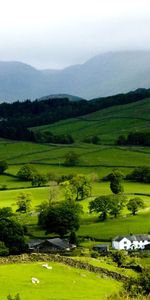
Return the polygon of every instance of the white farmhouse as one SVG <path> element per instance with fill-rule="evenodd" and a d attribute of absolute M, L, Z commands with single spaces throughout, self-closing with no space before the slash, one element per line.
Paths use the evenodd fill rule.
<path fill-rule="evenodd" d="M 144 249 L 146 244 L 147 245 L 150 244 L 150 235 L 148 234 L 139 234 L 137 235 L 118 236 L 116 237 L 112 240 L 112 248 L 118 250 L 129 250 L 140 249 Z"/>

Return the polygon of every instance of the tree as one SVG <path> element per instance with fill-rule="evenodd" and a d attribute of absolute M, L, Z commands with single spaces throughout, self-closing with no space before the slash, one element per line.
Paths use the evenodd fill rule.
<path fill-rule="evenodd" d="M 78 239 L 75 231 L 71 231 L 69 238 L 69 243 L 71 244 L 78 245 Z"/>
<path fill-rule="evenodd" d="M 65 196 L 66 200 L 71 200 L 73 199 L 79 201 L 77 200 L 82 200 L 89 196 L 90 196 L 91 192 L 91 185 L 90 181 L 85 175 L 79 174 L 74 176 L 69 180 L 64 182 L 60 185 L 64 186 L 65 190 Z"/>
<path fill-rule="evenodd" d="M 0 241 L 0 256 L 5 256 L 9 255 L 9 251 L 8 247 L 6 247 L 5 243 Z"/>
<path fill-rule="evenodd" d="M 82 211 L 82 210 L 81 206 L 73 201 L 63 201 L 59 202 L 54 202 L 49 204 L 49 203 L 44 206 L 43 207 L 39 214 L 38 220 L 38 224 L 43 228 L 46 229 L 47 234 L 48 233 L 54 233 L 58 234 L 62 237 L 69 232 L 75 231 L 79 229 L 80 223 L 80 215 Z"/>
<path fill-rule="evenodd" d="M 109 175 L 110 181 L 110 187 L 111 191 L 115 194 L 118 194 L 123 192 L 123 188 L 122 184 L 123 174 L 119 171 L 116 169 L 114 169 L 112 173 Z"/>
<path fill-rule="evenodd" d="M 0 161 L 0 174 L 3 174 L 4 172 L 8 167 L 8 165 L 6 161 Z"/>
<path fill-rule="evenodd" d="M 149 183 L 150 181 L 150 167 L 144 166 L 140 167 L 138 167 L 134 169 L 131 173 L 126 176 L 126 179 L 128 180 L 137 181 L 135 182 L 140 182 Z"/>
<path fill-rule="evenodd" d="M 73 151 L 68 152 L 65 156 L 65 158 L 64 165 L 67 166 L 76 166 L 78 164 L 80 160 L 79 159 L 79 155 Z"/>
<path fill-rule="evenodd" d="M 126 197 L 125 197 L 122 195 L 102 195 L 104 196 L 100 196 L 94 200 L 89 203 L 89 207 L 90 213 L 93 212 L 101 213 L 100 216 L 101 220 L 105 221 L 108 215 L 108 214 L 112 215 L 116 218 L 118 216 L 125 205 L 126 201 Z"/>
<path fill-rule="evenodd" d="M 25 251 L 25 245 L 24 230 L 23 226 L 15 220 L 11 218 L 1 218 L 0 221 L 0 241 L 4 242 L 9 251 L 10 254 L 17 254 L 21 253 Z"/>
<path fill-rule="evenodd" d="M 36 186 L 39 187 L 45 185 L 48 181 L 48 180 L 47 176 L 43 175 L 39 173 L 35 173 L 34 175 L 33 173 L 32 180 L 32 186 Z"/>
<path fill-rule="evenodd" d="M 122 265 L 125 263 L 126 259 L 126 255 L 124 251 L 116 250 L 117 251 L 113 251 L 112 254 L 113 261 L 117 263 L 118 267 L 124 266 Z"/>
<path fill-rule="evenodd" d="M 110 203 L 109 199 L 110 200 L 109 196 L 107 196 L 103 195 L 98 197 L 94 200 L 89 203 L 89 209 L 90 213 L 94 212 L 101 213 L 100 216 L 101 220 L 105 221 L 110 210 Z"/>
<path fill-rule="evenodd" d="M 18 178 L 22 180 L 31 181 L 35 175 L 36 173 L 37 175 L 37 171 L 32 165 L 28 164 L 25 164 L 27 165 L 22 166 L 20 169 L 17 174 Z"/>
<path fill-rule="evenodd" d="M 18 205 L 18 209 L 16 211 L 18 212 L 25 213 L 29 212 L 31 208 L 31 204 L 32 196 L 30 193 L 26 193 L 22 192 L 18 195 L 16 204 Z"/>
<path fill-rule="evenodd" d="M 133 214 L 134 216 L 139 209 L 140 208 L 144 208 L 144 202 L 141 198 L 137 197 L 130 199 L 127 205 L 128 210 L 132 212 L 132 216 Z"/>
<path fill-rule="evenodd" d="M 119 216 L 126 203 L 126 198 L 125 196 L 121 194 L 116 194 L 118 195 L 110 195 L 110 215 L 114 216 L 116 218 Z"/>
<path fill-rule="evenodd" d="M 4 208 L 0 208 L 0 219 L 3 218 L 5 218 L 10 217 L 14 215 L 11 207 L 2 207 Z"/>

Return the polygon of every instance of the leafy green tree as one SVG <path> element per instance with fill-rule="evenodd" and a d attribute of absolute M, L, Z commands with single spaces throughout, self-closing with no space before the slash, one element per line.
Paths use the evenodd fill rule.
<path fill-rule="evenodd" d="M 64 186 L 65 190 L 65 196 L 66 200 L 74 200 L 72 199 L 79 201 L 77 200 L 82 200 L 91 195 L 91 189 L 92 189 L 90 181 L 85 175 L 79 174 L 74 176 L 69 180 L 64 182 L 60 185 Z"/>
<path fill-rule="evenodd" d="M 127 207 L 130 212 L 131 210 L 132 215 L 135 215 L 140 208 L 144 208 L 144 202 L 141 198 L 137 197 L 130 199 L 128 203 L 127 202 Z"/>
<path fill-rule="evenodd" d="M 16 205 L 17 203 L 18 207 L 16 211 L 18 212 L 25 213 L 29 212 L 31 208 L 32 195 L 30 193 L 26 193 L 22 192 L 18 195 Z"/>
<path fill-rule="evenodd" d="M 108 214 L 112 215 L 116 218 L 118 216 L 125 205 L 126 201 L 126 198 L 122 195 L 103 195 L 101 196 L 100 196 L 94 200 L 93 200 L 89 203 L 89 207 L 90 213 L 93 212 L 101 213 L 100 215 L 100 219 L 104 221 L 107 218 Z"/>
<path fill-rule="evenodd" d="M 45 185 L 48 181 L 48 180 L 47 176 L 43 175 L 39 173 L 35 173 L 32 178 L 32 186 L 36 186 L 39 187 Z"/>
<path fill-rule="evenodd" d="M 71 231 L 69 238 L 69 243 L 71 244 L 78 245 L 78 239 L 75 231 Z"/>
<path fill-rule="evenodd" d="M 78 230 L 80 225 L 80 215 L 82 211 L 82 210 L 81 206 L 73 201 L 63 201 L 59 202 L 56 202 L 45 204 L 45 209 L 43 205 L 41 212 L 40 210 L 38 219 L 38 223 L 41 227 L 45 229 L 47 233 L 54 233 L 58 234 L 62 237 L 66 234 L 70 232 Z"/>
<path fill-rule="evenodd" d="M 110 181 L 110 187 L 111 191 L 115 194 L 119 194 L 123 192 L 124 189 L 123 188 L 122 182 L 123 178 L 123 174 L 119 171 L 116 169 L 114 169 L 112 173 L 109 175 Z"/>
<path fill-rule="evenodd" d="M 64 165 L 67 166 L 74 166 L 78 165 L 80 161 L 79 156 L 78 154 L 73 151 L 68 152 L 65 156 L 65 158 Z"/>
<path fill-rule="evenodd" d="M 126 253 L 124 251 L 120 250 L 115 250 L 117 251 L 113 251 L 111 255 L 112 255 L 112 257 L 113 261 L 117 263 L 118 267 L 120 267 L 124 265 L 126 261 Z"/>
<path fill-rule="evenodd" d="M 31 165 L 29 164 L 25 164 L 27 165 L 22 166 L 19 171 L 18 170 L 17 176 L 19 179 L 27 181 L 31 181 L 35 175 L 36 173 L 37 175 L 37 170 Z"/>
<path fill-rule="evenodd" d="M 94 200 L 92 200 L 89 204 L 89 209 L 90 213 L 94 212 L 101 213 L 100 215 L 100 219 L 103 221 L 106 220 L 107 216 L 110 211 L 110 197 L 108 196 L 103 195 L 98 197 Z"/>
<path fill-rule="evenodd" d="M 134 169 L 131 173 L 126 176 L 126 179 L 128 180 L 137 181 L 135 182 L 140 182 L 149 183 L 150 181 L 150 167 L 144 166 L 140 167 L 138 167 Z"/>
<path fill-rule="evenodd" d="M 3 174 L 4 172 L 8 167 L 8 165 L 6 161 L 0 161 L 0 174 Z"/>
<path fill-rule="evenodd" d="M 110 195 L 110 215 L 114 216 L 116 218 L 119 216 L 123 208 L 125 207 L 126 203 L 127 200 L 125 196 L 121 194 L 116 194 L 118 195 Z"/>
<path fill-rule="evenodd" d="M 11 207 L 2 207 L 4 208 L 0 208 L 0 219 L 3 218 L 5 218 L 10 217 L 14 215 Z"/>
<path fill-rule="evenodd" d="M 8 247 L 6 247 L 5 243 L 0 241 L 0 256 L 5 256 L 9 255 L 9 251 Z"/>
<path fill-rule="evenodd" d="M 10 254 L 18 254 L 24 251 L 25 251 L 25 245 L 24 230 L 23 226 L 15 220 L 11 218 L 1 218 L 0 221 L 0 241 L 4 242 L 9 251 Z"/>

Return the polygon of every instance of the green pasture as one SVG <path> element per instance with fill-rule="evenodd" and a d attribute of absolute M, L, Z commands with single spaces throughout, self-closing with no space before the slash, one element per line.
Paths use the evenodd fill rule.
<path fill-rule="evenodd" d="M 42 267 L 42 263 L 22 264 L 0 265 L 0 272 L 1 275 L 0 280 L 0 296 L 2 300 L 6 300 L 8 294 L 15 295 L 18 293 L 20 294 L 21 300 L 34 299 L 39 300 L 43 299 L 44 300 L 68 300 L 72 299 L 75 300 L 80 299 L 99 300 L 104 299 L 105 296 L 110 294 L 117 293 L 121 288 L 121 284 L 114 280 L 107 278 L 103 279 L 97 274 L 93 273 L 83 270 L 77 269 L 61 264 L 51 262 L 48 264 L 52 267 L 51 271 Z M 34 284 L 30 281 L 32 277 L 36 277 L 40 280 L 39 284 Z"/>
<path fill-rule="evenodd" d="M 7 175 L 0 176 L 0 187 L 6 185 L 8 189 L 13 188 L 31 187 L 31 182 L 22 182 L 12 176 L 16 175 L 21 166 L 28 163 L 33 164 L 37 170 L 43 174 L 52 173 L 58 176 L 69 174 L 85 174 L 92 177 L 96 174 L 100 179 L 109 173 L 110 173 L 113 168 L 118 168 L 125 174 L 130 173 L 134 167 L 141 166 L 150 166 L 150 148 L 134 147 L 123 147 L 109 146 L 80 144 L 76 144 L 68 146 L 56 145 L 45 145 L 27 142 L 15 142 L 1 141 L 0 146 L 0 160 L 6 160 L 8 164 L 8 168 L 6 171 Z M 80 160 L 79 166 L 69 167 L 64 166 L 65 155 L 70 151 L 74 151 L 79 154 Z"/>
<path fill-rule="evenodd" d="M 111 240 L 117 235 L 126 235 L 131 233 L 134 234 L 144 233 L 148 233 L 150 229 L 150 211 L 146 211 L 148 212 L 141 212 L 139 213 L 135 216 L 128 215 L 120 216 L 119 218 L 115 219 L 109 219 L 103 222 L 92 222 L 91 223 L 89 219 L 87 223 L 85 219 L 85 225 L 84 222 L 84 218 L 82 224 L 78 232 L 79 236 L 87 236 L 98 239 L 107 241 Z"/>
<path fill-rule="evenodd" d="M 150 114 L 150 103 L 149 98 L 144 100 L 129 104 L 107 108 L 88 115 L 71 119 L 60 121 L 50 125 L 46 125 L 34 128 L 35 132 L 37 130 L 43 131 L 48 130 L 56 134 L 64 134 L 70 133 L 74 137 L 76 141 L 82 141 L 86 137 L 93 135 L 99 135 L 104 143 L 110 143 L 115 143 L 114 142 L 120 134 L 126 134 L 132 130 L 133 131 L 139 130 L 140 131 L 148 131 L 150 123 L 149 112 Z"/>

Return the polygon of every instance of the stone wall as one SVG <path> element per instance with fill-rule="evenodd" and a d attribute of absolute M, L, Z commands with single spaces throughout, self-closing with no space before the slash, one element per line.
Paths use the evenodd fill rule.
<path fill-rule="evenodd" d="M 8 264 L 21 263 L 40 262 L 45 262 L 49 261 L 58 262 L 68 265 L 75 268 L 87 270 L 91 272 L 97 273 L 101 275 L 103 277 L 110 277 L 116 280 L 124 282 L 128 279 L 128 276 L 123 275 L 114 271 L 111 271 L 107 269 L 101 267 L 97 267 L 92 265 L 88 263 L 83 262 L 69 257 L 66 257 L 58 255 L 50 254 L 33 253 L 31 254 L 25 254 L 13 256 L 4 257 L 0 257 L 0 264 Z"/>

